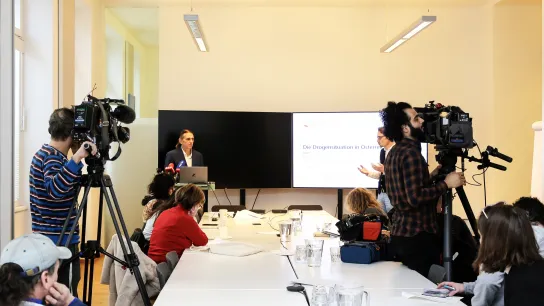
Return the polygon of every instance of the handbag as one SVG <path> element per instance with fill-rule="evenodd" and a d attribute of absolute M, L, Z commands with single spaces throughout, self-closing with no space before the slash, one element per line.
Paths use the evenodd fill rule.
<path fill-rule="evenodd" d="M 380 260 L 380 247 L 374 243 L 355 242 L 343 245 L 340 249 L 340 254 L 342 262 L 348 263 L 361 264 L 369 264 Z"/>
<path fill-rule="evenodd" d="M 142 229 L 138 228 L 136 228 L 132 234 L 130 238 L 130 240 L 136 242 L 142 251 L 143 253 L 147 255 L 149 248 L 149 241 L 144 237 Z"/>
<path fill-rule="evenodd" d="M 363 215 L 359 214 L 349 215 L 348 217 L 337 222 L 336 225 L 342 241 L 362 241 L 373 242 L 380 241 L 382 238 L 383 221 L 382 216 L 375 214 L 367 214 Z"/>

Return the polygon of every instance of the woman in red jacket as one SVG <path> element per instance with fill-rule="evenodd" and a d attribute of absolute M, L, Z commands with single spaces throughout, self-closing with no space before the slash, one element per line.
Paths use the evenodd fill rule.
<path fill-rule="evenodd" d="M 149 251 L 147 255 L 157 263 L 165 262 L 167 253 L 175 250 L 180 257 L 184 250 L 191 247 L 191 245 L 199 246 L 203 246 L 208 243 L 208 239 L 205 233 L 201 230 L 194 217 L 205 201 L 205 197 L 203 192 L 200 188 L 193 184 L 189 184 L 178 189 L 175 193 L 175 206 L 160 213 L 155 222 L 153 231 L 151 235 Z"/>

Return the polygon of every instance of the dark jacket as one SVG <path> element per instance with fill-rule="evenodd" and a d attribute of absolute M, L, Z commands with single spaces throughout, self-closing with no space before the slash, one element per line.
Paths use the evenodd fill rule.
<path fill-rule="evenodd" d="M 187 166 L 187 162 L 185 161 L 185 157 L 181 148 L 181 147 L 175 149 L 170 151 L 166 154 L 165 161 L 165 169 L 170 163 L 174 163 L 174 168 L 179 168 L 182 161 L 185 162 L 180 166 Z M 199 152 L 193 149 L 192 150 L 192 166 L 204 166 L 203 157 L 203 155 Z"/>

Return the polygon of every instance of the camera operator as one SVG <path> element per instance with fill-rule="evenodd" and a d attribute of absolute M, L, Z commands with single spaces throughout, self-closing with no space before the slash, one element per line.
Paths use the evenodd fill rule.
<path fill-rule="evenodd" d="M 429 174 L 428 165 L 421 153 L 421 141 L 424 141 L 423 118 L 406 102 L 388 102 L 388 106 L 380 112 L 385 128 L 384 135 L 396 142 L 385 162 L 385 176 L 388 195 L 394 208 L 391 236 L 391 244 L 395 257 L 408 267 L 427 277 L 431 264 L 440 264 L 440 245 L 437 233 L 437 218 L 436 205 L 440 196 L 450 188 L 455 188 L 465 184 L 464 174 L 454 172 L 447 175 L 445 179 L 434 183 L 432 179 L 438 172 L 440 165 L 431 173 Z"/>
<path fill-rule="evenodd" d="M 73 140 L 71 134 L 74 127 L 74 111 L 67 108 L 61 108 L 54 111 L 50 117 L 48 130 L 51 136 L 50 143 L 42 146 L 34 156 L 31 164 L 29 180 L 30 192 L 30 202 L 32 221 L 32 231 L 47 236 L 56 244 L 70 209 L 73 204 L 83 165 L 82 160 L 90 154 L 82 146 L 78 147 L 78 143 Z M 77 297 L 77 287 L 80 276 L 79 260 L 73 264 L 66 264 L 61 266 L 58 273 L 58 281 L 68 287 L 73 295 Z M 79 228 L 77 228 L 68 247 L 73 254 L 79 253 Z M 97 154 L 97 148 L 93 143 L 85 142 L 91 146 L 92 155 Z M 70 160 L 67 156 L 71 148 L 74 153 Z M 65 235 L 60 245 L 64 245 L 69 235 Z M 70 229 L 76 216 L 72 215 L 69 227 Z"/>

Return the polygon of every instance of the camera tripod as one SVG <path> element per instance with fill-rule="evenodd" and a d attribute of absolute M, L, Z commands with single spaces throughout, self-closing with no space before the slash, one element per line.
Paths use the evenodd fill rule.
<path fill-rule="evenodd" d="M 436 146 L 437 153 L 436 158 L 437 162 L 442 165 L 436 180 L 442 180 L 450 173 L 455 171 L 458 157 L 461 157 L 461 170 L 465 172 L 464 159 L 481 164 L 476 167 L 480 170 L 490 167 L 505 171 L 507 167 L 490 162 L 489 155 L 496 156 L 511 163 L 512 159 L 507 156 L 498 153 L 497 149 L 488 146 L 487 150 L 481 153 L 482 157 L 481 159 L 469 156 L 467 150 L 446 148 Z M 453 193 L 452 189 L 448 189 L 446 193 L 442 198 L 444 217 L 443 252 L 444 269 L 446 270 L 445 281 L 452 281 L 452 265 L 453 261 L 451 248 L 452 216 Z M 479 244 L 480 238 L 475 217 L 465 192 L 463 186 L 454 188 L 462 204 L 474 234 L 475 239 Z"/>
<path fill-rule="evenodd" d="M 83 293 L 82 300 L 86 305 L 90 306 L 92 301 L 93 280 L 94 272 L 94 260 L 102 254 L 121 264 L 124 268 L 128 268 L 135 278 L 145 306 L 152 306 L 144 284 L 140 271 L 138 267 L 140 263 L 134 250 L 114 191 L 112 182 L 109 176 L 104 174 L 104 165 L 102 160 L 94 157 L 86 158 L 88 174 L 82 176 L 82 179 L 77 188 L 74 199 L 74 203 L 70 209 L 68 216 L 65 222 L 57 244 L 60 245 L 67 230 L 70 219 L 75 211 L 77 211 L 76 217 L 68 235 L 65 245 L 67 247 L 73 236 L 79 220 L 83 214 L 81 242 L 82 240 L 82 251 L 76 254 L 64 264 L 68 264 L 79 259 L 81 257 L 85 258 L 85 263 Z M 102 223 L 103 201 L 105 198 L 124 256 L 124 260 L 120 259 L 109 253 L 100 246 L 101 227 Z M 97 239 L 85 242 L 86 216 L 88 197 L 91 188 L 100 188 L 100 195 L 98 217 Z M 82 185 L 84 188 L 84 194 L 80 205 L 78 206 L 78 198 Z"/>

